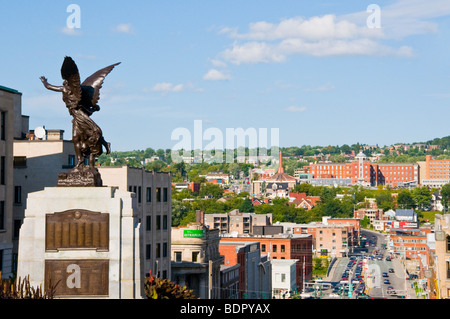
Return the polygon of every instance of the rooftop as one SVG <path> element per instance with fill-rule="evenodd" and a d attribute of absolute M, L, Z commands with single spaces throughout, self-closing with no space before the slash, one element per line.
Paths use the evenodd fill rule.
<path fill-rule="evenodd" d="M 20 94 L 20 92 L 14 89 L 3 86 L 0 85 L 0 90 L 6 91 L 12 93 Z"/>

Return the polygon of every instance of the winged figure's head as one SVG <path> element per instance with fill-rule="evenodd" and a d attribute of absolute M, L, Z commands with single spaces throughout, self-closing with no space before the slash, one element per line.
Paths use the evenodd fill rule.
<path fill-rule="evenodd" d="M 61 75 L 63 79 L 68 81 L 75 76 L 79 77 L 79 72 L 77 66 L 71 57 L 67 57 L 67 55 L 64 60 L 63 64 L 61 68 Z"/>

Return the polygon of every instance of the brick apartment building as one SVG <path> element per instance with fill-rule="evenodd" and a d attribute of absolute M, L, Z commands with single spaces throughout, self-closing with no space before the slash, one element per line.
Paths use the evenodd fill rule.
<path fill-rule="evenodd" d="M 450 183 L 450 160 L 445 159 L 441 160 L 432 159 L 432 155 L 426 155 L 426 162 L 418 162 L 420 169 L 420 185 L 438 188 L 442 187 L 445 183 Z"/>
<path fill-rule="evenodd" d="M 351 184 L 361 184 L 369 186 L 386 185 L 390 185 L 393 187 L 407 185 L 417 185 L 419 182 L 419 164 L 415 163 L 371 163 L 363 153 L 359 153 L 354 160 L 348 163 L 341 163 L 321 162 L 311 165 L 307 168 L 312 180 L 317 179 L 324 179 L 351 180 Z"/>
<path fill-rule="evenodd" d="M 313 239 L 311 235 L 281 234 L 282 235 L 266 236 L 246 236 L 228 237 L 224 235 L 221 238 L 221 244 L 227 242 L 260 242 L 261 254 L 267 254 L 270 259 L 297 259 L 296 267 L 297 277 L 296 279 L 297 287 L 301 288 L 303 284 L 303 273 L 306 281 L 313 279 L 312 278 L 312 251 Z"/>
<path fill-rule="evenodd" d="M 222 241 L 219 245 L 219 252 L 224 258 L 224 266 L 230 267 L 238 265 L 238 291 L 237 295 L 238 299 L 245 299 L 249 298 L 256 299 L 270 299 L 272 287 L 271 282 L 271 263 L 267 255 L 261 253 L 260 242 L 244 242 L 239 240 L 237 241 Z M 225 299 L 231 291 L 235 297 L 236 296 L 234 288 L 228 289 L 223 288 L 221 298 Z"/>

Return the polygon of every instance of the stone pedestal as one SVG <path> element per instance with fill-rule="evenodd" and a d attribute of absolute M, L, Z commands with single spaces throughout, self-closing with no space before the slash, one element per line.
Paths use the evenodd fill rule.
<path fill-rule="evenodd" d="M 47 287 L 56 284 L 56 298 L 98 298 L 123 299 L 142 298 L 143 285 L 140 276 L 140 224 L 134 205 L 136 205 L 131 192 L 123 192 L 113 187 L 51 187 L 38 192 L 29 194 L 23 223 L 20 230 L 18 262 L 18 277 L 24 278 L 29 275 L 31 285 Z"/>
<path fill-rule="evenodd" d="M 66 173 L 60 173 L 58 176 L 58 181 L 57 186 L 70 187 L 98 187 L 102 186 L 102 180 L 97 168 L 92 168 L 88 166 L 82 165 L 83 166 L 73 168 L 73 169 Z"/>

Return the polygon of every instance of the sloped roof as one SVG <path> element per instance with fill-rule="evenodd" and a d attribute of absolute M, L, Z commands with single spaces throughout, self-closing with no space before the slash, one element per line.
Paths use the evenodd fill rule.
<path fill-rule="evenodd" d="M 280 151 L 279 156 L 279 165 L 278 172 L 267 179 L 267 181 L 280 182 L 296 182 L 297 180 L 296 178 L 288 174 L 284 173 L 284 171 L 282 165 L 282 154 Z"/>

